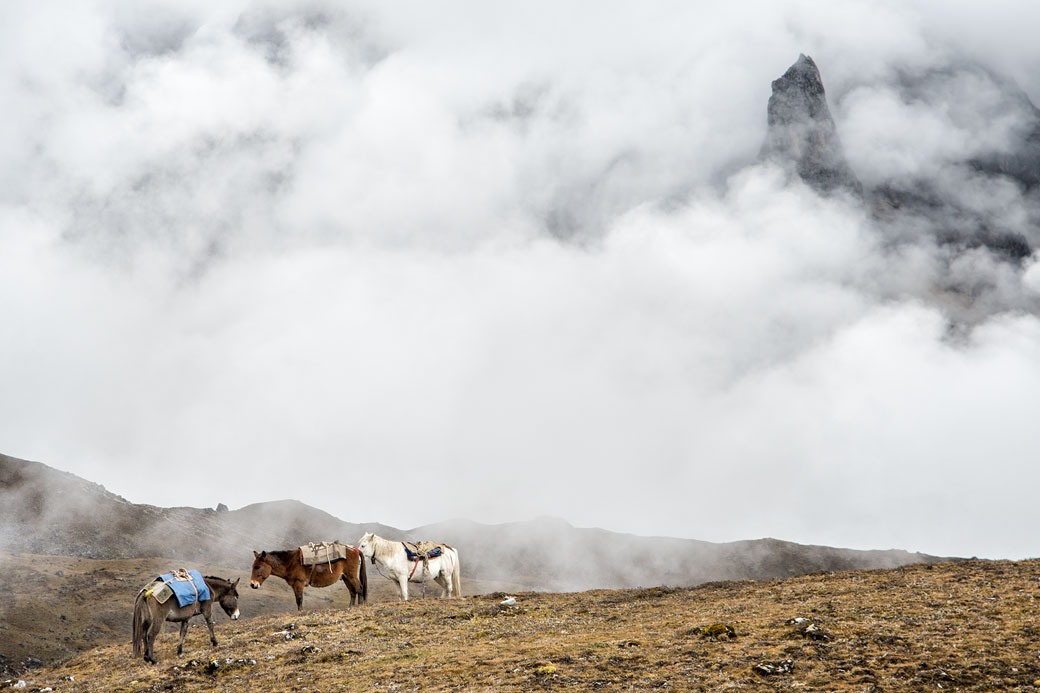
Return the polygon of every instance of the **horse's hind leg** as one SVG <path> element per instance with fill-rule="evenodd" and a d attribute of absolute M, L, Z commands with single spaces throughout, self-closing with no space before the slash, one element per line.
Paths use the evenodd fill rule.
<path fill-rule="evenodd" d="M 164 624 L 164 620 L 161 616 L 157 616 L 153 614 L 152 619 L 145 637 L 145 660 L 155 665 L 158 661 L 154 653 L 154 643 Z"/>
<path fill-rule="evenodd" d="M 355 606 L 355 602 L 360 603 L 360 584 L 354 584 L 345 572 L 341 576 L 341 578 L 349 590 L 351 597 L 350 605 L 351 607 Z"/>
<path fill-rule="evenodd" d="M 440 597 L 446 597 L 450 595 L 451 587 L 450 578 L 446 578 L 446 576 L 442 573 L 433 579 L 441 588 L 443 592 Z"/>

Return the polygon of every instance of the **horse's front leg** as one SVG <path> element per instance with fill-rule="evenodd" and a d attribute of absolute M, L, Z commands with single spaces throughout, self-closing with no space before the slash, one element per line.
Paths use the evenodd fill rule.
<path fill-rule="evenodd" d="M 218 642 L 215 636 L 214 627 L 214 620 L 212 614 L 212 603 L 211 603 L 204 608 L 202 612 L 209 630 L 211 643 L 213 646 L 217 646 Z"/>
<path fill-rule="evenodd" d="M 398 574 L 398 585 L 401 598 L 405 601 L 408 601 L 408 584 L 409 578 L 406 571 Z"/>
<path fill-rule="evenodd" d="M 304 588 L 304 583 L 301 581 L 296 581 L 292 583 L 292 587 L 294 592 L 298 611 L 302 611 L 302 607 Z"/>
<path fill-rule="evenodd" d="M 180 629 L 178 645 L 177 650 L 177 654 L 180 655 L 183 653 L 183 644 L 189 625 L 189 621 L 190 620 L 186 619 L 180 623 Z"/>

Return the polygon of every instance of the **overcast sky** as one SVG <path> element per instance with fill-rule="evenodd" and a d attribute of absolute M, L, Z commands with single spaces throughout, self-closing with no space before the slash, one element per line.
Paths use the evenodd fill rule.
<path fill-rule="evenodd" d="M 1040 6 L 1032 2 L 905 2 L 597 3 L 395 3 L 195 1 L 36 2 L 0 7 L 0 452 L 72 471 L 138 503 L 204 506 L 299 498 L 344 519 L 408 527 L 460 516 L 491 523 L 554 514 L 581 526 L 723 541 L 771 536 L 806 543 L 996 557 L 1039 556 L 1040 326 L 1040 262 L 1005 265 L 979 250 L 954 256 L 906 230 L 898 247 L 854 199 L 824 198 L 755 159 L 765 134 L 769 85 L 803 52 L 819 64 L 850 164 L 868 185 L 907 175 L 951 176 L 949 165 L 998 145 L 1018 126 L 986 89 L 962 78 L 932 102 L 906 102 L 894 86 L 897 75 L 978 62 L 1040 102 Z M 999 183 L 964 188 L 1036 243 L 1019 191 Z M 941 287 L 977 280 L 986 290 L 952 296 Z"/>

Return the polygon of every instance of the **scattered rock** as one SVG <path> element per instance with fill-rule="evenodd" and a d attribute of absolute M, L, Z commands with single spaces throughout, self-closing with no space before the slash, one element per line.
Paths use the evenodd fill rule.
<path fill-rule="evenodd" d="M 810 624 L 801 630 L 803 636 L 807 639 L 822 641 L 830 640 L 832 638 L 831 634 L 815 624 Z"/>
<path fill-rule="evenodd" d="M 289 631 L 278 631 L 272 635 L 279 636 L 283 636 L 284 640 L 287 642 L 302 636 L 298 633 Z"/>
<path fill-rule="evenodd" d="M 794 667 L 794 662 L 790 659 L 785 660 L 762 662 L 751 667 L 752 671 L 761 675 L 766 676 L 780 675 L 793 673 Z"/>
<path fill-rule="evenodd" d="M 822 628 L 810 618 L 798 617 L 799 618 L 790 619 L 787 623 L 794 626 L 794 633 L 806 639 L 817 641 L 824 641 L 831 640 L 832 636 L 829 632 Z"/>

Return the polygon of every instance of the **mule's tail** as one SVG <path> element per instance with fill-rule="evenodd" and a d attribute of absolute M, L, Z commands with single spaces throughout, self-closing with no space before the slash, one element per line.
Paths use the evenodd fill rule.
<path fill-rule="evenodd" d="M 359 578 L 361 585 L 361 603 L 365 603 L 367 600 L 368 587 L 367 572 L 365 562 L 365 557 L 358 552 L 359 564 Z"/>
<path fill-rule="evenodd" d="M 459 554 L 457 550 L 454 550 L 454 564 L 452 580 L 453 589 L 455 597 L 462 597 L 461 586 L 460 567 Z"/>
<path fill-rule="evenodd" d="M 145 636 L 150 625 L 150 619 L 147 619 L 148 612 L 146 600 L 143 589 L 138 595 L 135 601 L 133 612 L 132 635 L 132 653 L 135 658 L 142 656 Z"/>

